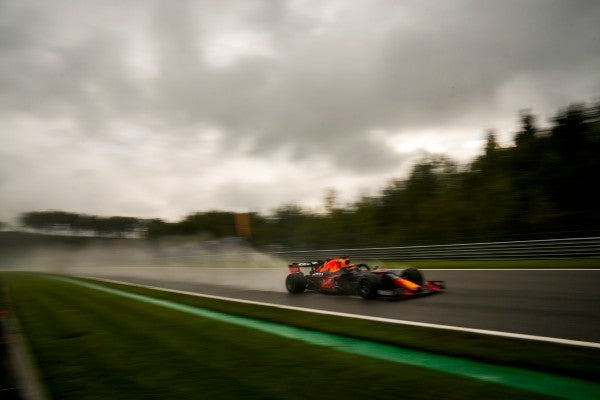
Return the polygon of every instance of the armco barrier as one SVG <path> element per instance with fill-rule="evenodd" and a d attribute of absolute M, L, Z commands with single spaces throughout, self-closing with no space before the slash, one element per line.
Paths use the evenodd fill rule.
<path fill-rule="evenodd" d="M 294 261 L 321 259 L 347 255 L 355 259 L 374 260 L 430 260 L 443 259 L 470 260 L 534 259 L 587 258 L 600 258 L 600 237 L 586 237 L 584 238 L 577 238 L 498 242 L 411 246 L 362 248 L 348 248 L 317 250 L 300 250 L 278 251 L 271 253 L 287 260 Z"/>

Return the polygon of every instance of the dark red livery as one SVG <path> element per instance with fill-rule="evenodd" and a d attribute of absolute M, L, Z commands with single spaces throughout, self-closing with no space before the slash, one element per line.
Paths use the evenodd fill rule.
<path fill-rule="evenodd" d="M 446 286 L 445 281 L 425 281 L 420 270 L 413 268 L 408 268 L 398 272 L 377 267 L 370 267 L 365 264 L 352 265 L 346 256 L 333 260 L 293 263 L 288 266 L 290 272 L 286 279 L 286 289 L 293 294 L 299 294 L 308 290 L 326 293 L 345 295 L 359 295 L 364 299 L 387 298 L 407 298 L 418 297 L 438 293 L 445 290 Z M 302 272 L 302 268 L 311 268 L 307 274 Z M 339 265 L 339 269 L 328 268 L 334 264 Z"/>

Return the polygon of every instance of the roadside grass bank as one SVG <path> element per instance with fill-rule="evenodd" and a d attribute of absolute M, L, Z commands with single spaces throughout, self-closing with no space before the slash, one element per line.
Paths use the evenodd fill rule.
<path fill-rule="evenodd" d="M 88 279 L 82 279 L 96 284 L 162 299 L 230 314 L 244 316 L 309 329 L 361 339 L 369 340 L 410 349 L 425 351 L 500 365 L 512 366 L 596 381 L 600 376 L 600 349 L 518 339 L 496 337 L 471 333 L 393 324 L 291 310 L 284 310 L 273 307 L 256 305 L 177 293 L 171 291 L 155 290 L 142 287 Z"/>
<path fill-rule="evenodd" d="M 0 399 L 5 400 L 19 400 L 22 398 L 19 393 L 17 380 L 11 365 L 10 350 L 10 345 L 7 318 L 8 320 L 8 302 L 5 288 L 1 279 L 0 280 Z"/>
<path fill-rule="evenodd" d="M 19 320 L 52 397 L 58 399 L 104 399 L 229 398 L 236 397 L 254 399 L 299 398 L 397 398 L 401 396 L 417 399 L 443 398 L 448 399 L 476 398 L 497 399 L 540 399 L 548 397 L 504 386 L 336 351 L 327 347 L 315 346 L 218 321 L 194 316 L 84 287 L 38 274 L 2 273 L 0 277 L 6 284 L 11 297 L 11 305 Z M 122 291 L 141 293 L 156 298 L 167 294 L 174 301 L 187 304 L 206 299 L 120 285 L 104 285 L 117 287 Z M 303 322 L 314 317 L 304 315 Z"/>

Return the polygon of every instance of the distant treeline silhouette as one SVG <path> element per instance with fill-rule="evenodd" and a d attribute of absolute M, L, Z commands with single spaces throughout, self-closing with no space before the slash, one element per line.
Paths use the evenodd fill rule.
<path fill-rule="evenodd" d="M 132 217 L 115 216 L 111 217 L 104 217 L 60 211 L 44 211 L 40 212 L 29 212 L 21 214 L 19 218 L 21 225 L 31 229 L 58 233 L 81 234 L 94 234 L 100 236 L 125 236 L 147 231 L 145 230 L 149 220 L 140 219 Z"/>
<path fill-rule="evenodd" d="M 297 248 L 319 248 L 383 246 L 423 243 L 440 243 L 596 235 L 600 227 L 600 192 L 597 188 L 600 183 L 600 103 L 588 104 L 580 103 L 560 109 L 547 127 L 539 127 L 534 114 L 526 110 L 520 114 L 520 130 L 514 135 L 514 145 L 500 147 L 493 131 L 489 131 L 484 152 L 465 167 L 444 156 L 429 156 L 414 166 L 408 178 L 390 181 L 376 196 L 364 196 L 351 204 L 336 206 L 334 190 L 326 194 L 326 213 L 317 213 L 305 210 L 296 205 L 282 205 L 269 216 L 251 212 L 251 243 L 258 246 L 277 246 Z M 48 230 L 60 229 L 75 232 L 91 231 L 101 235 L 125 235 L 140 231 L 150 239 L 173 235 L 202 235 L 215 238 L 235 236 L 235 213 L 224 211 L 196 212 L 173 224 L 159 219 L 147 220 L 125 217 L 103 218 L 55 211 L 23 213 L 19 221 L 26 227 Z"/>

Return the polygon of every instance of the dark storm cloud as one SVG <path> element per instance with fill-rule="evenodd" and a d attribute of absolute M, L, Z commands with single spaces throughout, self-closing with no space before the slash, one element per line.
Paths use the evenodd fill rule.
<path fill-rule="evenodd" d="M 146 23 L 145 39 L 156 52 L 157 76 L 145 83 L 152 96 L 144 96 L 125 64 L 128 50 L 126 18 L 117 18 L 117 12 L 107 12 L 109 21 L 75 28 L 70 43 L 47 41 L 59 30 L 60 16 L 60 3 L 53 12 L 42 4 L 29 8 L 11 5 L 2 23 L 7 50 L 1 80 L 9 90 L 8 106 L 33 112 L 57 112 L 76 117 L 88 129 L 102 128 L 102 121 L 124 114 L 147 113 L 170 124 L 192 125 L 200 121 L 222 127 L 235 141 L 236 135 L 257 135 L 257 147 L 267 152 L 271 146 L 310 143 L 320 146 L 356 139 L 372 128 L 407 129 L 440 124 L 476 110 L 493 110 L 500 87 L 521 74 L 554 78 L 557 70 L 563 80 L 548 85 L 566 86 L 579 73 L 599 65 L 600 43 L 595 22 L 599 7 L 598 2 L 472 2 L 420 3 L 383 1 L 364 6 L 343 2 L 329 19 L 323 17 L 327 3 L 308 4 L 299 10 L 284 2 L 271 7 L 268 2 L 251 2 L 252 6 L 230 2 L 225 6 L 184 2 L 156 2 L 150 14 L 127 13 Z M 274 57 L 250 55 L 221 70 L 206 66 L 202 47 L 209 32 L 233 9 L 241 29 L 263 32 L 274 46 Z M 131 30 L 142 29 L 133 24 Z"/>
<path fill-rule="evenodd" d="M 482 115 L 494 122 L 492 116 L 498 111 L 501 91 L 519 77 L 534 79 L 539 93 L 532 93 L 544 108 L 574 100 L 571 87 L 586 79 L 598 88 L 591 71 L 599 65 L 600 43 L 595 22 L 599 7 L 592 2 L 490 2 L 416 3 L 377 2 L 369 6 L 344 3 L 330 19 L 324 18 L 318 5 L 312 14 L 278 4 L 274 12 L 266 6 L 238 10 L 239 24 L 246 29 L 264 32 L 274 47 L 275 57 L 247 56 L 223 69 L 209 68 L 193 49 L 202 47 L 202 32 L 210 29 L 210 22 L 199 9 L 194 20 L 191 10 L 170 11 L 166 18 L 160 10 L 160 29 L 156 29 L 160 45 L 161 78 L 158 83 L 162 99 L 159 109 L 169 109 L 186 123 L 199 119 L 222 127 L 233 143 L 241 136 L 255 138 L 255 152 L 267 152 L 285 146 L 294 146 L 299 154 L 313 154 L 320 149 L 328 154 L 333 147 L 356 147 L 351 143 L 359 139 L 370 148 L 363 138 L 373 128 L 401 131 L 451 124 L 467 115 Z M 564 93 L 561 99 L 546 98 L 544 91 Z M 516 97 L 513 110 L 536 105 L 523 103 Z"/>
<path fill-rule="evenodd" d="M 406 106 L 401 108 L 402 120 L 409 124 L 439 123 L 481 107 L 484 110 L 495 105 L 499 91 L 512 80 L 521 76 L 542 79 L 544 84 L 537 93 L 543 107 L 545 91 L 555 87 L 566 90 L 584 71 L 586 78 L 590 79 L 589 67 L 598 66 L 600 50 L 599 31 L 594 24 L 600 10 L 600 4 L 592 2 L 468 2 L 468 7 L 456 7 L 456 3 L 446 2 L 444 7 L 438 7 L 418 16 L 420 20 L 417 27 L 410 31 L 398 25 L 388 39 L 384 67 L 390 104 L 402 104 Z M 515 98 L 515 107 L 535 105 L 522 104 Z M 565 94 L 563 102 L 573 100 Z M 598 81 L 591 77 L 591 82 L 597 86 Z"/>
<path fill-rule="evenodd" d="M 241 198 L 254 183 L 234 183 L 258 171 L 234 171 L 224 163 L 222 172 L 214 172 L 213 166 L 236 157 L 257 162 L 247 164 L 258 168 L 288 159 L 308 175 L 301 182 L 311 181 L 312 166 L 319 162 L 329 182 L 314 182 L 319 187 L 335 186 L 336 179 L 380 177 L 394 173 L 420 153 L 400 153 L 388 139 L 410 140 L 425 131 L 439 137 L 457 135 L 455 141 L 463 141 L 488 128 L 512 126 L 519 110 L 526 107 L 547 116 L 570 102 L 587 100 L 600 94 L 600 31 L 596 25 L 600 15 L 600 3 L 596 1 L 345 1 L 205 1 L 93 2 L 0 0 L 0 116 L 3 137 L 20 136 L 0 150 L 0 196 L 14 203 L 19 196 L 2 194 L 9 187 L 16 191 L 22 178 L 34 170 L 35 179 L 52 182 L 59 188 L 79 173 L 92 174 L 91 182 L 108 182 L 123 192 L 140 185 L 120 202 L 133 205 L 147 193 L 170 190 L 163 200 L 157 199 L 155 208 L 185 190 L 176 186 L 199 170 L 198 186 L 203 178 L 218 187 L 213 197 Z M 79 152 L 84 162 L 74 157 L 59 156 L 52 172 L 35 170 L 44 147 L 59 153 Z M 287 201 L 279 179 L 273 202 Z M 33 186 L 24 191 L 30 196 L 45 196 Z M 205 207 L 191 201 L 186 207 Z M 198 203 L 212 197 L 198 195 Z M 253 194 L 251 203 L 261 202 Z"/>
<path fill-rule="evenodd" d="M 0 29 L 4 38 L 2 45 L 2 61 L 0 65 L 0 84 L 7 90 L 3 92 L 1 114 L 19 113 L 29 114 L 32 118 L 63 118 L 77 121 L 83 134 L 100 133 L 105 130 L 105 122 L 123 113 L 130 113 L 140 102 L 136 95 L 137 91 L 131 79 L 133 74 L 126 69 L 123 60 L 128 50 L 120 33 L 111 31 L 110 26 L 104 26 L 100 21 L 88 24 L 94 18 L 70 19 L 87 15 L 82 3 L 78 9 L 68 11 L 71 4 L 23 2 L 4 2 Z"/>

